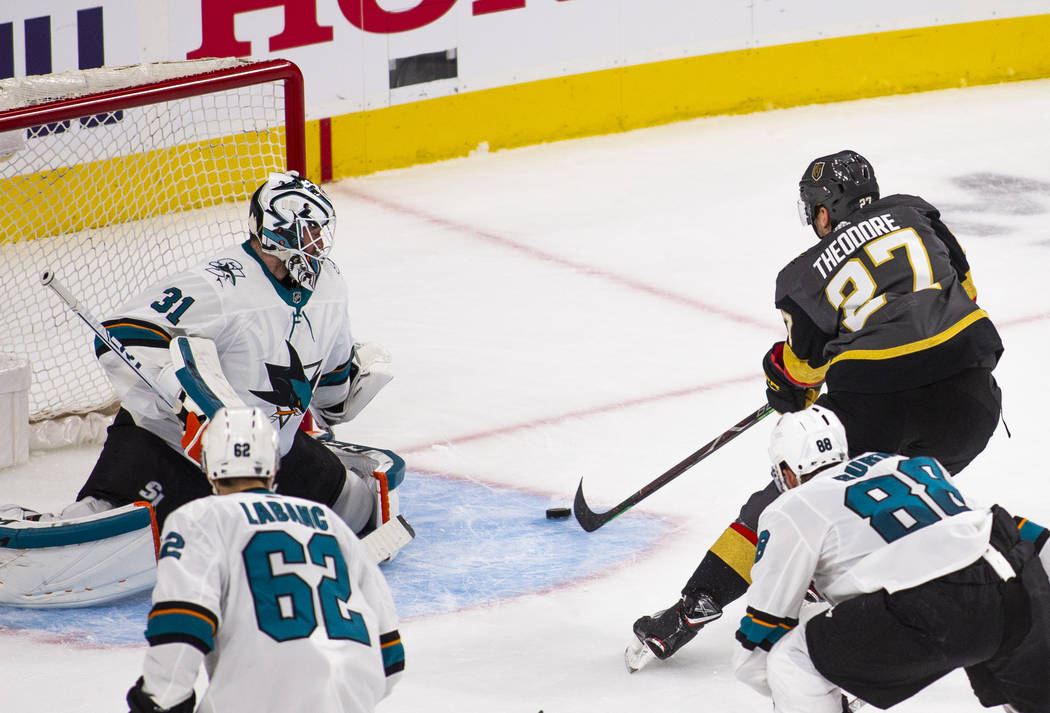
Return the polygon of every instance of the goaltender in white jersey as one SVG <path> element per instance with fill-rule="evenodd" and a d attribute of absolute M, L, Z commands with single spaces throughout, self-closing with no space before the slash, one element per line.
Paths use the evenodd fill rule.
<path fill-rule="evenodd" d="M 1050 712 L 1050 586 L 1039 552 L 1048 537 L 1047 531 L 996 506 L 989 509 L 966 498 L 937 459 L 870 452 L 847 460 L 846 433 L 834 412 L 818 407 L 783 415 L 772 433 L 769 451 L 780 496 L 762 512 L 747 609 L 735 638 L 744 646 L 735 658 L 737 677 L 773 699 L 775 709 L 787 713 L 841 713 L 840 689 L 882 709 L 895 705 L 956 668 L 964 668 L 982 705 L 1009 704 L 1022 713 Z M 830 605 L 803 611 L 803 601 L 811 588 Z"/>
<path fill-rule="evenodd" d="M 161 278 L 122 306 L 115 317 L 102 321 L 107 331 L 142 364 L 141 371 L 158 375 L 149 386 L 103 340 L 95 338 L 96 353 L 122 403 L 95 467 L 76 498 L 92 511 L 145 499 L 153 505 L 160 524 L 175 507 L 209 493 L 196 465 L 201 427 L 218 407 L 246 405 L 261 408 L 279 432 L 282 471 L 281 492 L 330 505 L 358 532 L 363 529 L 374 509 L 361 478 L 347 478 L 339 456 L 299 431 L 300 424 L 310 408 L 333 425 L 351 420 L 391 377 L 385 366 L 389 360 L 382 347 L 354 343 L 349 320 L 347 285 L 335 264 L 327 257 L 334 243 L 335 209 L 322 189 L 292 172 L 272 174 L 249 200 L 249 239 L 206 259 L 190 269 Z M 363 475 L 370 478 L 374 468 L 365 468 Z M 159 449 L 158 438 L 168 446 Z"/>
<path fill-rule="evenodd" d="M 16 506 L 0 506 L 0 527 L 9 528 L 0 544 L 0 602 L 26 606 L 85 606 L 123 596 L 151 583 L 155 565 L 152 514 L 160 527 L 175 508 L 212 493 L 199 468 L 200 438 L 219 407 L 259 407 L 278 431 L 281 474 L 278 492 L 330 506 L 357 534 L 366 534 L 398 518 L 397 486 L 404 476 L 404 461 L 391 451 L 312 437 L 299 428 L 308 411 L 330 426 L 351 420 L 391 378 L 388 355 L 380 345 L 355 343 L 351 332 L 346 281 L 328 257 L 334 243 L 335 209 L 322 188 L 290 171 L 272 173 L 249 200 L 247 239 L 187 269 L 161 277 L 98 325 L 86 318 L 96 334 L 95 351 L 121 402 L 98 459 L 72 504 L 57 517 Z"/>
<path fill-rule="evenodd" d="M 183 389 L 168 351 L 171 337 L 184 335 L 213 340 L 224 376 L 245 405 L 263 408 L 279 432 L 281 456 L 289 453 L 296 432 L 310 404 L 342 403 L 347 395 L 353 345 L 345 280 L 333 262 L 317 276 L 313 291 L 277 281 L 248 242 L 228 248 L 185 271 L 164 278 L 123 307 L 119 318 L 105 321 L 103 325 L 145 364 L 154 363 L 172 396 Z M 133 416 L 136 424 L 163 438 L 172 448 L 181 450 L 184 428 L 174 412 L 99 340 L 95 341 L 100 363 L 121 399 L 121 406 Z M 198 405 L 205 409 L 213 398 L 197 390 Z"/>
<path fill-rule="evenodd" d="M 370 713 L 400 677 L 405 664 L 395 608 L 385 579 L 365 546 L 331 509 L 317 503 L 271 492 L 277 465 L 275 431 L 258 407 L 217 410 L 204 437 L 203 467 L 217 494 L 190 502 L 173 512 L 164 526 L 156 587 L 145 635 L 150 644 L 141 676 L 126 697 L 132 713 L 189 713 L 195 709 L 194 683 L 203 660 L 210 681 L 197 709 L 200 713 L 255 713 L 259 711 L 326 713 Z"/>

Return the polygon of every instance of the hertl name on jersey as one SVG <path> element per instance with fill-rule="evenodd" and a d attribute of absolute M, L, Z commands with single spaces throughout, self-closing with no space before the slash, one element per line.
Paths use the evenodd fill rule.
<path fill-rule="evenodd" d="M 890 213 L 879 215 L 860 222 L 839 234 L 820 255 L 812 265 L 820 274 L 822 278 L 826 279 L 833 268 L 871 239 L 893 232 L 899 229 Z"/>

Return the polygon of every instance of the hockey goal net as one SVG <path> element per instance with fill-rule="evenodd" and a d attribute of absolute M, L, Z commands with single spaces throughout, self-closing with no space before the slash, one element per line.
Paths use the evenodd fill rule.
<path fill-rule="evenodd" d="M 295 65 L 283 60 L 256 62 L 228 59 L 161 63 L 0 80 L 0 262 L 4 269 L 4 296 L 0 303 L 0 352 L 29 360 L 32 374 L 29 409 L 31 422 L 112 408 L 116 399 L 94 357 L 91 331 L 39 281 L 42 272 L 49 269 L 100 319 L 165 273 L 180 269 L 246 236 L 247 200 L 270 170 L 295 169 L 305 175 L 303 79 Z"/>

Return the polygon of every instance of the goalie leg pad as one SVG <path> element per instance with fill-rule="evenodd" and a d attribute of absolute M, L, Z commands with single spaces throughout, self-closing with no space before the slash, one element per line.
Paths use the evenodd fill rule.
<path fill-rule="evenodd" d="M 397 488 L 404 479 L 405 471 L 405 461 L 393 451 L 354 444 L 329 439 L 323 442 L 339 459 L 348 472 L 343 491 L 333 508 L 351 527 L 359 535 L 368 535 L 401 518 Z M 413 537 L 414 533 L 390 551 L 381 561 L 387 561 Z M 410 533 L 411 528 L 404 522 Z"/>
<path fill-rule="evenodd" d="M 155 582 L 159 533 L 152 508 L 146 503 L 135 503 L 118 508 L 78 518 L 48 521 L 16 520 L 0 522 L 0 603 L 16 606 L 33 608 L 94 606 L 151 588 Z"/>
<path fill-rule="evenodd" d="M 415 537 L 415 532 L 403 516 L 399 515 L 374 530 L 362 539 L 377 564 L 391 560 L 397 552 Z"/>
<path fill-rule="evenodd" d="M 339 459 L 348 472 L 369 483 L 374 501 L 371 522 L 364 523 L 360 528 L 354 528 L 356 533 L 367 532 L 399 515 L 399 497 L 396 489 L 404 479 L 405 471 L 405 461 L 393 451 L 332 440 L 322 441 Z M 357 488 L 349 476 L 343 492 L 333 509 L 340 514 L 339 505 L 354 506 L 354 501 L 349 499 L 347 488 Z"/>
<path fill-rule="evenodd" d="M 393 451 L 345 442 L 332 439 L 322 441 L 340 460 L 346 469 L 355 473 L 360 477 L 370 476 L 375 471 L 386 473 L 389 490 L 394 491 L 403 480 L 405 475 L 405 461 Z"/>
<path fill-rule="evenodd" d="M 372 483 L 373 477 L 362 478 L 353 472 L 348 471 L 344 483 L 342 491 L 336 501 L 332 504 L 331 508 L 355 533 L 359 534 L 367 530 L 374 520 L 376 505 L 375 487 Z"/>

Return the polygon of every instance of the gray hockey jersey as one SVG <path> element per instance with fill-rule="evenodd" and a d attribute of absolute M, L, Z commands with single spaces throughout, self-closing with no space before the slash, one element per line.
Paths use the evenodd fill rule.
<path fill-rule="evenodd" d="M 939 381 L 972 366 L 994 366 L 1004 347 L 988 315 L 975 303 L 976 293 L 965 254 L 935 208 L 919 197 L 895 194 L 876 201 L 852 214 L 829 234 L 788 264 L 777 277 L 775 303 L 782 313 L 788 333 L 784 359 L 788 374 L 798 383 L 814 387 L 826 379 L 829 388 L 850 392 L 883 393 L 908 389 Z"/>

